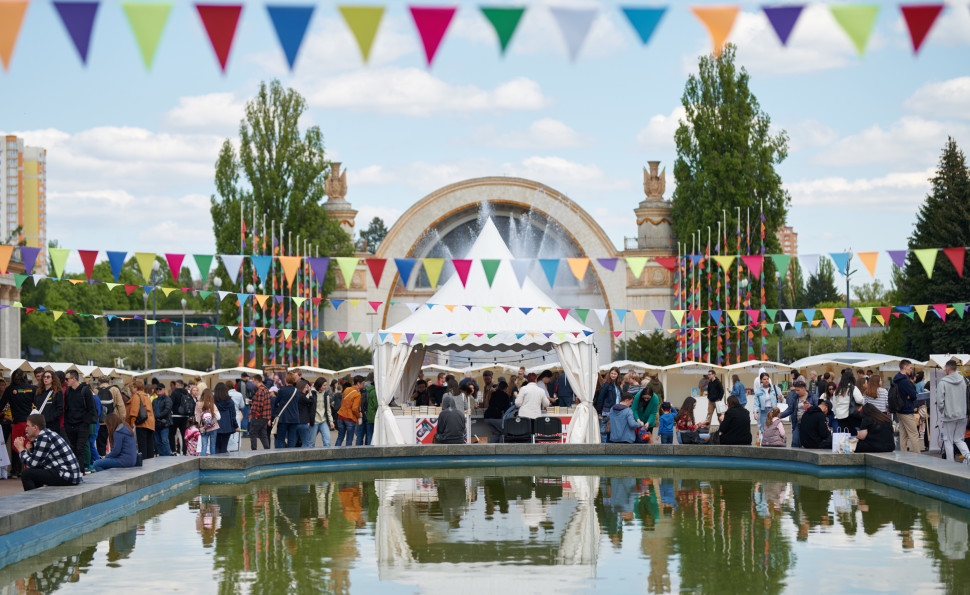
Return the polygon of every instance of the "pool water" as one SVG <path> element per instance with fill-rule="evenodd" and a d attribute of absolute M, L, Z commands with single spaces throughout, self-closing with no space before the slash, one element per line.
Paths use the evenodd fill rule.
<path fill-rule="evenodd" d="M 970 558 L 967 554 L 969 510 L 864 479 L 824 479 L 779 472 L 680 469 L 570 468 L 570 476 L 557 467 L 451 470 L 288 475 L 242 485 L 205 485 L 0 571 L 0 590 L 19 593 L 162 592 L 207 593 L 446 593 L 450 595 L 573 592 L 622 593 L 806 593 L 965 592 L 970 586 Z"/>

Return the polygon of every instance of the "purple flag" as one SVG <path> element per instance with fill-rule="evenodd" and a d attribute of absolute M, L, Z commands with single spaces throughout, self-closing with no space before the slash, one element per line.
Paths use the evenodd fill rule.
<path fill-rule="evenodd" d="M 891 250 L 887 251 L 895 265 L 901 268 L 905 267 L 905 264 L 908 253 L 908 250 Z"/>
<path fill-rule="evenodd" d="M 617 258 L 598 258 L 597 261 L 601 266 L 607 269 L 611 272 L 615 270 L 618 260 Z"/>
<path fill-rule="evenodd" d="M 25 267 L 25 272 L 27 275 L 31 275 L 38 255 L 40 251 L 40 248 L 21 246 L 20 249 L 22 261 Z"/>
<path fill-rule="evenodd" d="M 329 257 L 307 257 L 306 260 L 309 264 L 318 284 L 323 285 L 330 261 Z"/>
<path fill-rule="evenodd" d="M 804 7 L 803 5 L 787 5 L 785 6 L 763 7 L 764 12 L 770 23 L 783 45 L 787 45 L 788 39 Z"/>
<path fill-rule="evenodd" d="M 666 310 L 651 310 L 652 313 L 657 321 L 658 325 L 662 328 L 664 325 L 664 321 Z"/>
<path fill-rule="evenodd" d="M 851 321 L 853 317 L 854 312 L 854 308 L 850 307 L 845 308 L 839 308 L 845 318 L 846 322 L 851 324 Z"/>
<path fill-rule="evenodd" d="M 100 2 L 57 2 L 53 3 L 82 60 L 82 63 L 86 64 L 92 30 L 93 30 L 94 21 Z"/>

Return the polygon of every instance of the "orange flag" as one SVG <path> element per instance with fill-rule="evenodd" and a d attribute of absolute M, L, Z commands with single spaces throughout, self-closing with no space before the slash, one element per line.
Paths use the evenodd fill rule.
<path fill-rule="evenodd" d="M 289 283 L 291 290 L 293 284 L 296 279 L 296 275 L 302 261 L 302 257 L 298 256 L 277 256 L 283 269 L 284 274 Z"/>
<path fill-rule="evenodd" d="M 739 6 L 695 6 L 690 8 L 694 14 L 706 27 L 712 40 L 714 57 L 719 57 L 731 31 L 740 8 Z"/>
<path fill-rule="evenodd" d="M 5 71 L 9 69 L 9 65 L 13 52 L 28 5 L 28 1 L 25 0 L 21 1 L 14 1 L 0 2 L 0 57 Z"/>
<path fill-rule="evenodd" d="M 876 268 L 879 252 L 857 252 L 855 254 L 865 266 L 870 273 L 872 277 L 875 277 L 876 272 Z"/>
<path fill-rule="evenodd" d="M 589 264 L 589 258 L 567 258 L 568 264 L 572 272 L 578 281 L 582 282 Z"/>

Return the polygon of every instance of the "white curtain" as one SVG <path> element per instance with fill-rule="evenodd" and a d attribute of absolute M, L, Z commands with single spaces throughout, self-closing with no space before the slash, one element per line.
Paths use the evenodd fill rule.
<path fill-rule="evenodd" d="M 424 345 L 419 344 L 413 346 L 408 360 L 405 366 L 404 374 L 401 378 L 393 396 L 397 399 L 397 403 L 400 405 L 410 397 L 414 388 L 416 379 L 421 370 L 424 360 L 426 349 Z"/>
<path fill-rule="evenodd" d="M 568 381 L 573 390 L 575 399 L 578 403 L 572 418 L 567 439 L 567 443 L 600 443 L 600 437 L 598 417 L 593 407 L 596 377 L 598 371 L 595 365 L 593 343 L 562 343 L 555 345 L 556 352 Z"/>
<path fill-rule="evenodd" d="M 375 420 L 374 445 L 399 445 L 404 444 L 404 440 L 388 405 L 392 399 L 404 376 L 412 351 L 412 347 L 404 342 L 396 344 L 388 343 L 379 344 L 375 351 L 375 386 L 379 405 Z"/>
<path fill-rule="evenodd" d="M 395 566 L 413 561 L 413 555 L 406 539 L 401 517 L 402 512 L 395 502 L 395 497 L 400 491 L 401 479 L 376 479 L 375 485 L 379 503 L 375 531 L 375 545 L 377 557 L 379 578 L 385 579 L 384 573 Z"/>
<path fill-rule="evenodd" d="M 599 476 L 566 476 L 573 489 L 573 494 L 577 502 L 576 510 L 565 528 L 556 560 L 559 565 L 580 565 L 589 567 L 590 576 L 595 575 L 595 569 L 598 557 L 599 541 L 599 522 L 594 502 L 599 489 Z"/>

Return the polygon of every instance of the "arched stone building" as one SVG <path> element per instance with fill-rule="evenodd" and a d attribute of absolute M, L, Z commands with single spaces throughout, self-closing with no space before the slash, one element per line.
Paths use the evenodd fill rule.
<path fill-rule="evenodd" d="M 650 162 L 651 171 L 644 170 L 645 196 L 634 210 L 637 232 L 636 245 L 619 251 L 593 217 L 577 203 L 549 186 L 525 178 L 489 177 L 466 180 L 445 186 L 417 201 L 395 222 L 374 256 L 378 258 L 461 258 L 463 248 L 470 246 L 486 216 L 493 219 L 516 258 L 552 258 L 589 257 L 590 265 L 582 282 L 576 280 L 565 261 L 561 262 L 553 288 L 538 264 L 531 269 L 530 276 L 563 307 L 589 308 L 586 324 L 595 330 L 609 331 L 595 335 L 601 361 L 610 361 L 616 340 L 615 331 L 656 328 L 655 320 L 648 314 L 641 328 L 632 312 L 622 320 L 611 311 L 602 323 L 594 311 L 598 309 L 652 310 L 672 308 L 673 274 L 650 261 L 639 278 L 634 278 L 622 259 L 612 271 L 600 264 L 597 259 L 621 259 L 625 257 L 674 255 L 670 224 L 670 202 L 663 200 L 663 173 L 657 174 L 657 162 Z M 354 275 L 350 289 L 340 279 L 331 299 L 360 300 L 357 307 L 325 308 L 321 329 L 375 332 L 407 317 L 416 305 L 423 303 L 435 293 L 422 267 L 418 263 L 406 287 L 401 283 L 395 267 L 388 266 L 379 286 L 375 286 L 363 262 Z M 331 211 L 340 211 L 341 224 L 352 233 L 356 212 L 342 194 L 332 199 Z M 366 302 L 382 302 L 376 313 Z M 446 265 L 439 284 L 452 273 Z"/>

